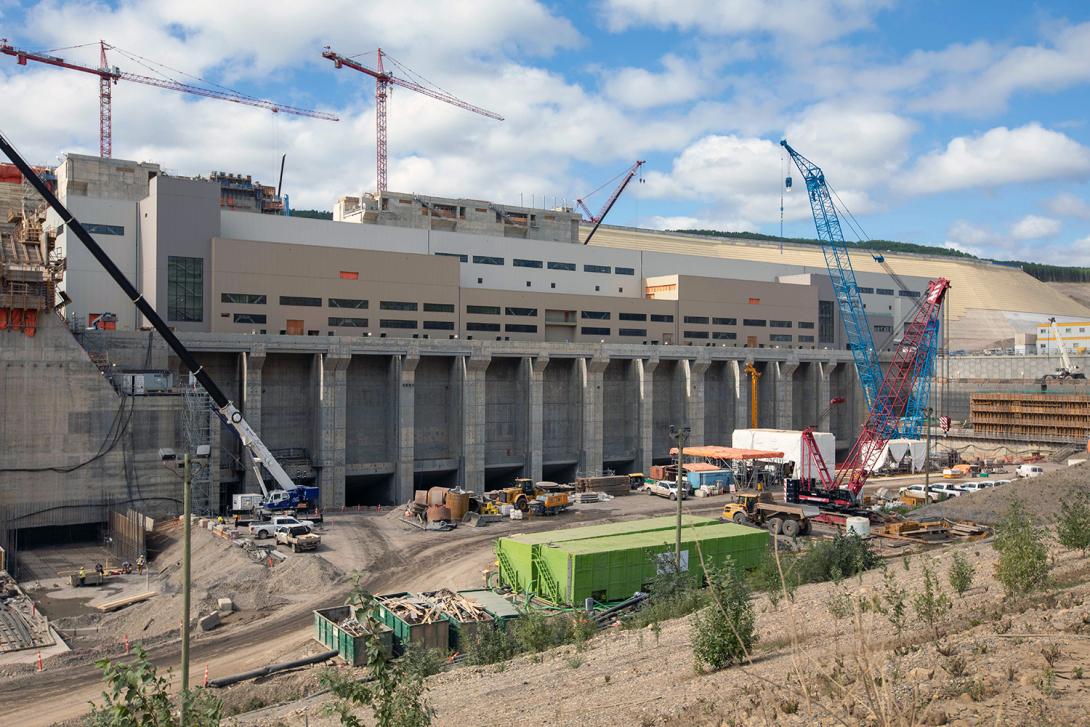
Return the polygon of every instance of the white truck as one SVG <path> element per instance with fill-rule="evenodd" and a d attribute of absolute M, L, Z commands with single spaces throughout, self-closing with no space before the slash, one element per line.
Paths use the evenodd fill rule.
<path fill-rule="evenodd" d="M 320 536 L 312 532 L 309 526 L 300 524 L 291 526 L 278 526 L 275 536 L 277 544 L 289 545 L 293 552 L 310 551 L 317 550 L 321 540 Z"/>
<path fill-rule="evenodd" d="M 299 520 L 291 516 L 273 516 L 269 520 L 251 523 L 249 526 L 249 533 L 255 539 L 271 538 L 274 537 L 278 528 L 286 526 L 294 526 L 303 525 L 313 528 L 314 522 L 310 520 Z"/>
<path fill-rule="evenodd" d="M 655 495 L 676 501 L 678 496 L 677 482 L 669 480 L 659 480 L 644 485 L 644 491 L 649 495 Z M 683 483 L 681 494 L 682 499 L 686 499 L 688 495 L 688 487 L 686 483 Z"/>

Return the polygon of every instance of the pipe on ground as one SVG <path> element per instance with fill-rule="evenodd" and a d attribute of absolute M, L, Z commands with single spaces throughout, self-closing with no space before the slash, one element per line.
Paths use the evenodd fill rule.
<path fill-rule="evenodd" d="M 210 679 L 207 686 L 215 688 L 222 688 L 243 681 L 256 678 L 299 667 L 323 662 L 332 658 L 339 653 L 335 649 L 301 659 L 269 665 L 253 670 L 217 679 Z"/>

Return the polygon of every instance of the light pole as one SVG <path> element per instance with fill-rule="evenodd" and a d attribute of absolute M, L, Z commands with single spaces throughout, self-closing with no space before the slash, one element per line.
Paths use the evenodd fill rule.
<path fill-rule="evenodd" d="M 682 488 L 684 475 L 683 460 L 684 446 L 691 432 L 691 427 L 687 426 L 680 428 L 670 424 L 669 432 L 671 437 L 675 440 L 677 448 L 676 500 L 677 504 L 676 515 L 675 564 L 678 575 L 682 572 L 681 548 L 682 532 L 682 508 L 683 492 Z"/>
<path fill-rule="evenodd" d="M 188 709 L 190 624 L 191 594 L 191 507 L 190 484 L 190 456 L 188 452 L 183 457 L 183 539 L 184 544 L 183 557 L 183 604 L 181 646 L 181 695 L 180 699 L 181 725 L 187 725 Z"/>
<path fill-rule="evenodd" d="M 931 419 L 933 410 L 930 406 L 925 409 L 925 452 L 924 473 L 925 477 L 923 495 L 924 505 L 928 505 L 929 489 L 931 430 Z"/>

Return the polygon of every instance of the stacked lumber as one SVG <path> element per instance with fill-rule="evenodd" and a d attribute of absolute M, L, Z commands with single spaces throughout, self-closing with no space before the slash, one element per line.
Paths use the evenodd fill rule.
<path fill-rule="evenodd" d="M 576 480 L 576 489 L 580 492 L 592 492 L 605 493 L 616 497 L 630 494 L 630 479 L 626 476 L 602 476 L 600 477 L 581 477 Z"/>
<path fill-rule="evenodd" d="M 488 621 L 493 620 L 491 615 L 481 605 L 476 602 L 448 589 L 441 589 L 433 592 L 421 594 L 427 598 L 447 616 L 461 623 Z"/>
<path fill-rule="evenodd" d="M 378 597 L 379 601 L 387 611 L 395 615 L 408 624 L 429 624 L 442 619 L 442 612 L 438 606 L 425 597 L 401 596 L 394 597 Z"/>
<path fill-rule="evenodd" d="M 157 592 L 146 592 L 141 594 L 117 599 L 102 603 L 94 607 L 101 612 L 107 612 L 119 609 L 129 605 L 148 600 L 157 595 Z"/>
<path fill-rule="evenodd" d="M 971 521 L 959 521 L 952 524 L 949 530 L 951 535 L 962 537 L 968 537 L 981 536 L 988 533 L 988 529 Z"/>

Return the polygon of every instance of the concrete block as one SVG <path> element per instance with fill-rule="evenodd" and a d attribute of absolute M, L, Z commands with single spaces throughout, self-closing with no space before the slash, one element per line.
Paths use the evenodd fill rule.
<path fill-rule="evenodd" d="M 233 601 L 229 598 L 224 597 L 217 600 L 217 611 L 221 614 L 225 615 L 231 613 L 234 609 Z"/>
<path fill-rule="evenodd" d="M 211 631 L 220 625 L 221 621 L 220 613 L 218 611 L 214 611 L 198 619 L 198 625 L 202 631 Z"/>

